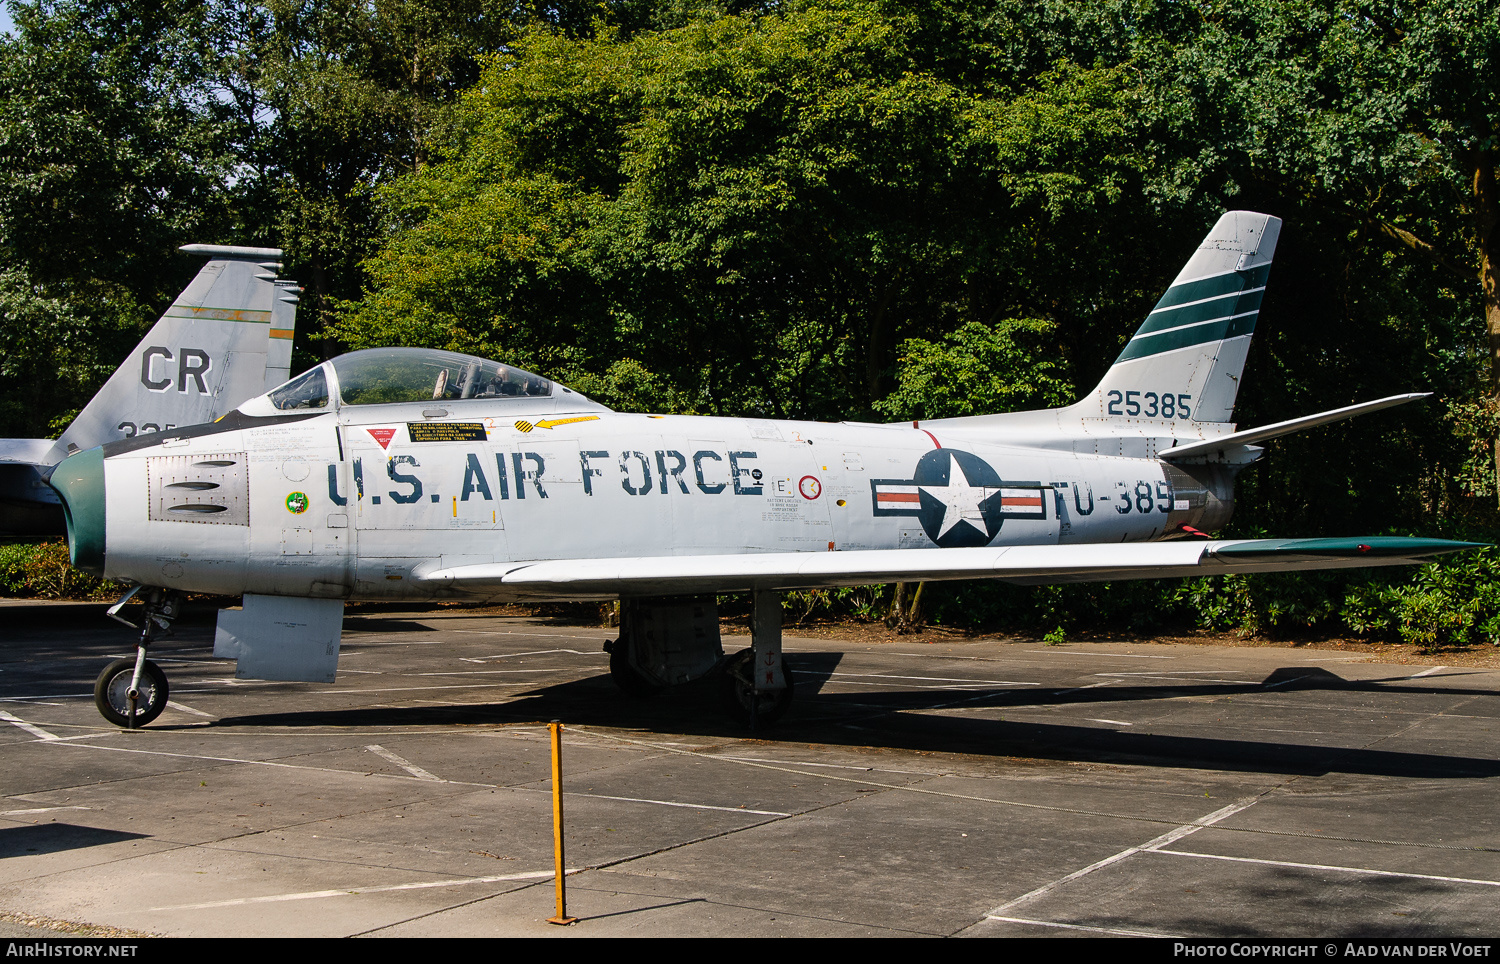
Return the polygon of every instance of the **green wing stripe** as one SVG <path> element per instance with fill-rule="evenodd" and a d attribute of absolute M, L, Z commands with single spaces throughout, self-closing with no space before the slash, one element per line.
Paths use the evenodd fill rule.
<path fill-rule="evenodd" d="M 1453 552 L 1486 547 L 1490 544 L 1424 538 L 1381 536 L 1362 537 L 1283 539 L 1265 539 L 1226 544 L 1213 549 L 1211 555 L 1227 560 L 1273 559 L 1292 556 L 1345 558 L 1351 557 L 1388 558 L 1422 558 Z"/>

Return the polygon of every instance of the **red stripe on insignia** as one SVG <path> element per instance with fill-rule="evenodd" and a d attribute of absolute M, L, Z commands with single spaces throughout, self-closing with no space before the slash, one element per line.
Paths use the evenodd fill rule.
<path fill-rule="evenodd" d="M 902 493 L 877 493 L 877 502 L 920 503 L 920 496 L 914 493 L 910 494 Z"/>

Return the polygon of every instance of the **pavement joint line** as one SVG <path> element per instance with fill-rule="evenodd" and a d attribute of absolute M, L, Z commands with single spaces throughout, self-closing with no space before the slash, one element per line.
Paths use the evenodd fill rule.
<path fill-rule="evenodd" d="M 677 899 L 666 904 L 640 908 L 631 911 L 604 913 L 579 920 L 597 920 L 631 913 L 687 904 L 701 904 L 714 908 L 730 908 L 772 914 L 779 919 L 783 917 L 815 922 L 875 927 L 902 935 L 925 936 L 944 936 L 931 930 L 919 930 L 886 922 L 872 923 L 846 918 L 820 916 L 779 907 L 760 906 L 703 897 Z M 598 884 L 591 885 L 580 881 L 570 888 L 582 892 L 616 894 L 662 899 L 661 895 L 648 891 L 644 892 L 620 887 L 611 881 L 609 886 Z M 624 872 L 634 879 L 641 875 Z M 606 870 L 601 873 L 611 874 L 616 872 Z"/>
<path fill-rule="evenodd" d="M 488 688 L 498 688 L 506 684 L 496 683 L 471 683 L 467 684 L 443 685 L 362 689 L 358 688 L 350 689 L 337 689 L 321 691 L 328 694 L 348 695 L 352 694 L 359 695 L 376 693 L 421 691 L 453 689 Z"/>
<path fill-rule="evenodd" d="M 591 657 L 602 657 L 608 655 L 600 651 L 583 651 L 571 649 L 549 649 L 551 650 L 531 651 L 520 653 L 500 654 L 478 657 L 458 657 L 458 659 L 465 662 L 480 663 L 497 660 L 543 655 L 568 654 Z"/>
<path fill-rule="evenodd" d="M 508 875 L 497 875 L 469 878 L 326 890 L 230 899 L 219 901 L 147 908 L 147 912 L 211 909 L 215 908 L 335 897 L 358 896 L 379 893 L 517 881 L 527 881 L 554 877 L 554 871 L 548 870 Z M 576 874 L 579 869 L 567 869 L 564 874 Z"/>
<path fill-rule="evenodd" d="M 867 772 L 880 772 L 903 773 L 928 776 L 933 775 L 928 771 L 920 771 L 900 770 L 883 767 L 877 767 L 819 763 L 808 761 L 786 761 L 790 764 L 801 766 L 807 766 L 855 770 Z M 776 761 L 755 758 L 735 757 L 726 755 L 722 758 L 748 762 L 763 763 L 775 763 Z"/>
<path fill-rule="evenodd" d="M 1095 674 L 1097 675 L 1118 677 L 1127 676 L 1134 680 L 1160 680 L 1191 683 L 1217 683 L 1230 684 L 1238 686 L 1252 686 L 1259 685 L 1249 680 L 1206 677 L 1188 677 L 1181 675 L 1151 674 Z M 1273 685 L 1283 685 L 1281 682 Z M 1297 677 L 1301 679 L 1306 677 Z"/>
<path fill-rule="evenodd" d="M 780 817 L 790 817 L 796 814 L 786 812 L 759 810 L 741 807 L 732 807 L 630 797 L 606 795 L 575 791 L 564 791 L 564 797 L 578 797 L 659 805 L 672 807 L 718 811 Z M 549 788 L 536 788 L 520 787 L 515 789 L 529 790 L 535 792 L 551 792 Z"/>
<path fill-rule="evenodd" d="M 1120 654 L 1102 653 L 1094 653 L 1083 651 L 1071 651 L 1058 649 L 1056 650 L 1030 651 L 1024 652 L 1037 654 L 1081 656 L 1100 658 L 1131 658 L 1154 659 L 1176 659 L 1181 657 L 1176 656 L 1156 655 Z"/>
<path fill-rule="evenodd" d="M 1178 826 L 1175 821 L 1160 818 L 1013 801 L 932 789 L 918 786 L 888 784 L 832 774 L 816 774 L 786 766 L 755 762 L 740 758 L 673 748 L 668 746 L 599 733 L 598 735 L 616 741 L 654 748 L 708 760 L 721 760 L 726 762 L 789 773 L 801 776 L 820 776 L 825 779 L 891 790 L 911 792 L 949 798 L 1052 812 L 1101 817 L 1148 824 Z M 1208 825 L 1200 822 L 1185 825 L 1196 830 Z M 931 779 L 943 778 L 944 774 L 932 774 Z M 573 729 L 583 729 L 575 725 Z"/>
<path fill-rule="evenodd" d="M 439 777 L 378 744 L 366 745 L 365 749 L 379 756 L 396 765 L 421 781 L 445 783 L 451 782 Z"/>
<path fill-rule="evenodd" d="M 1003 916 L 1008 910 L 1046 895 L 1071 882 L 1140 853 L 1158 849 L 1245 810 L 1261 799 L 1262 794 L 1221 808 L 1195 820 L 1179 826 L 1141 845 L 1131 847 L 1064 876 L 998 906 L 984 915 L 987 920 Z"/>
<path fill-rule="evenodd" d="M 505 631 L 488 631 L 457 629 L 448 629 L 447 632 L 482 635 L 493 635 L 524 636 L 536 638 L 553 638 L 597 640 L 609 635 L 617 635 L 619 631 L 609 632 L 603 632 L 599 635 L 560 634 Z"/>
<path fill-rule="evenodd" d="M 1211 670 L 1189 670 L 1167 671 L 1174 677 L 1197 675 L 1204 675 L 1216 673 L 1251 672 L 1249 671 L 1238 671 L 1230 669 L 1213 669 Z M 1122 671 L 1109 673 L 1097 673 L 1096 676 L 1123 677 L 1137 676 L 1152 677 L 1159 676 L 1162 671 Z"/>
<path fill-rule="evenodd" d="M 1391 871 L 1335 865 L 1325 865 L 1257 858 L 1252 858 L 1155 848 L 1152 852 L 1171 855 L 1301 869 L 1345 872 L 1354 874 L 1427 880 L 1495 887 L 1500 887 L 1500 881 Z"/>
<path fill-rule="evenodd" d="M 941 691 L 968 690 L 981 687 L 987 690 L 993 689 L 993 684 L 986 682 L 974 684 L 973 686 L 957 685 L 915 686 L 908 682 L 893 682 L 885 683 L 866 680 L 836 680 L 832 683 L 840 685 L 869 686 L 887 688 L 898 688 L 908 690 L 937 690 Z M 1034 683 L 1014 685 L 1040 685 Z"/>
<path fill-rule="evenodd" d="M 971 685 L 994 685 L 1037 686 L 1042 684 L 1036 682 L 1001 680 L 982 680 L 917 676 L 909 676 L 881 673 L 844 673 L 834 672 L 827 675 L 831 677 L 848 677 L 903 680 L 919 680 L 935 682 L 953 682 Z"/>
<path fill-rule="evenodd" d="M 222 757 L 120 747 L 96 746 L 85 744 L 68 744 L 86 748 L 114 752 L 161 756 L 184 759 L 192 759 L 220 763 L 241 764 L 321 772 L 352 776 L 372 777 L 417 782 L 432 782 L 416 776 L 403 776 L 359 770 L 353 770 L 269 761 Z M 442 783 L 458 786 L 465 786 L 496 790 L 498 785 L 463 781 L 438 780 Z M 64 743 L 63 739 L 44 741 L 51 743 Z"/>
<path fill-rule="evenodd" d="M 421 677 L 448 676 L 462 676 L 508 674 L 525 674 L 564 673 L 568 672 L 568 668 L 549 668 L 547 669 L 521 669 L 483 670 L 479 669 L 459 671 L 427 672 L 412 674 Z"/>
<path fill-rule="evenodd" d="M 45 742 L 57 741 L 59 736 L 33 724 L 27 722 L 4 710 L 0 710 L 0 719 L 13 725 Z"/>
<path fill-rule="evenodd" d="M 1369 749 L 1383 743 L 1400 737 L 1424 724 L 1447 715 L 1447 710 L 1455 709 L 1481 698 L 1475 694 L 1454 703 L 1450 706 L 1433 712 L 1418 714 L 1405 726 L 1376 738 L 1361 749 Z"/>
<path fill-rule="evenodd" d="M 1083 686 L 1054 691 L 1051 695 L 1055 696 L 1059 696 L 1111 685 L 1115 682 L 1112 678 L 1104 681 Z"/>
<path fill-rule="evenodd" d="M 1098 933 L 1119 936 L 1171 939 L 1181 936 L 1149 931 L 1142 931 L 1065 923 L 1021 918 L 987 915 L 986 919 L 1005 922 Z"/>
<path fill-rule="evenodd" d="M 601 870 L 727 836 L 751 830 L 790 818 L 788 817 L 772 817 L 743 827 L 731 828 L 706 834 L 695 838 L 670 844 L 646 852 L 630 855 L 584 867 L 565 871 L 565 876 L 575 876 L 591 870 Z M 432 910 L 404 919 L 347 936 L 362 936 L 454 910 L 490 899 L 493 895 L 487 895 L 445 907 Z M 796 815 L 805 815 L 844 802 L 838 801 L 811 808 Z M 522 889 L 541 886 L 542 880 L 554 877 L 553 872 L 547 872 L 544 877 L 525 885 Z"/>
<path fill-rule="evenodd" d="M 94 695 L 92 691 L 83 693 L 58 693 L 0 697 L 0 703 L 9 702 L 34 703 L 38 701 L 53 699 L 93 699 Z M 227 680 L 205 680 L 210 683 L 227 683 L 233 685 L 278 685 L 269 681 L 258 681 L 225 679 Z M 172 688 L 173 692 L 210 693 L 216 694 L 223 691 L 216 689 L 197 687 L 178 688 L 175 684 Z"/>

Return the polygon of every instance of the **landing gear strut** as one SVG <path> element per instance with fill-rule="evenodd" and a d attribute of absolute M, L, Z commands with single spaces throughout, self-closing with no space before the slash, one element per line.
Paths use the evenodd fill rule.
<path fill-rule="evenodd" d="M 622 691 L 634 697 L 648 697 L 673 687 L 705 679 L 718 687 L 724 709 L 738 723 L 753 730 L 771 724 L 784 714 L 793 700 L 793 683 L 781 657 L 781 593 L 770 589 L 754 592 L 751 647 L 727 658 L 723 655 L 716 600 L 714 596 L 637 598 L 621 599 L 619 639 L 605 643 L 612 678 Z"/>
<path fill-rule="evenodd" d="M 144 726 L 155 720 L 166 707 L 169 691 L 166 675 L 156 664 L 146 658 L 146 650 L 152 641 L 172 634 L 171 624 L 181 612 L 181 596 L 164 589 L 146 589 L 144 615 L 135 657 L 118 659 L 106 666 L 97 679 L 94 690 L 95 703 L 102 716 L 114 725 L 131 729 Z M 119 614 L 128 601 L 144 590 L 136 586 L 107 611 L 111 617 L 135 628 L 135 624 Z"/>
<path fill-rule="evenodd" d="M 726 659 L 723 669 L 722 695 L 725 709 L 735 721 L 754 730 L 773 723 L 783 715 L 792 703 L 794 690 L 791 674 L 784 664 L 781 651 L 781 592 L 757 590 L 754 594 L 751 625 L 753 645 Z"/>

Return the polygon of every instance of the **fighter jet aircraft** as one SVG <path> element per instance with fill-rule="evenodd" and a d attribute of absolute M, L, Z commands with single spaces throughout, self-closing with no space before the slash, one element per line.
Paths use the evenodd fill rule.
<path fill-rule="evenodd" d="M 45 475 L 67 455 L 123 438 L 141 437 L 215 419 L 240 403 L 285 381 L 289 372 L 298 291 L 295 282 L 275 280 L 281 249 L 193 244 L 179 250 L 210 259 L 107 382 L 58 439 L 0 439 L 0 538 L 32 538 L 65 534 L 64 513 L 57 495 L 45 482 Z"/>
<path fill-rule="evenodd" d="M 1470 545 L 1438 540 L 1381 537 L 1233 540 L 1207 538 L 1231 518 L 1234 476 L 1263 453 L 1256 442 L 1419 398 L 1405 394 L 1243 432 L 1229 421 L 1279 231 L 1278 218 L 1234 211 L 1219 220 L 1095 390 L 1068 408 L 885 425 L 616 413 L 557 383 L 497 362 L 443 351 L 403 348 L 359 350 L 324 363 L 209 424 L 115 441 L 67 458 L 50 477 L 65 504 L 73 564 L 122 583 L 144 601 L 138 655 L 106 666 L 95 687 L 100 711 L 117 725 L 146 725 L 162 711 L 169 685 L 146 648 L 176 615 L 181 592 L 243 594 L 243 606 L 219 614 L 214 653 L 236 659 L 239 678 L 332 682 L 336 671 L 344 600 L 621 600 L 621 632 L 610 648 L 611 672 L 624 689 L 640 694 L 719 673 L 728 710 L 753 726 L 784 711 L 794 688 L 780 655 L 782 590 L 899 581 L 990 578 L 1028 584 L 1418 563 Z M 720 640 L 715 594 L 753 592 L 752 647 L 726 658 Z"/>

